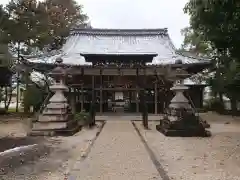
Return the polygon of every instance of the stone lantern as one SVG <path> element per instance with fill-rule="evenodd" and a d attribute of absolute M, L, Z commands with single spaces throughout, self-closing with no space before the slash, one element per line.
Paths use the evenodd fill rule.
<path fill-rule="evenodd" d="M 169 107 L 169 108 L 174 109 L 180 109 L 185 108 L 183 109 L 191 110 L 192 108 L 190 104 L 189 105 L 189 100 L 185 97 L 183 93 L 187 90 L 188 90 L 188 87 L 183 85 L 184 84 L 178 83 L 180 84 L 177 84 L 173 87 L 171 89 L 175 94 L 175 95 L 171 101 Z"/>
<path fill-rule="evenodd" d="M 175 72 L 171 73 L 171 76 L 169 76 L 169 80 L 170 79 L 177 82 L 174 85 L 170 90 L 174 91 L 175 95 L 171 101 L 169 107 L 166 109 L 166 113 L 163 119 L 160 120 L 160 124 L 156 126 L 156 129 L 162 133 L 167 136 L 203 136 L 203 137 L 212 135 L 210 133 L 210 132 L 205 130 L 206 124 L 206 122 L 203 122 L 197 114 L 191 105 L 188 99 L 185 97 L 184 92 L 188 90 L 188 86 L 187 88 L 183 83 L 182 79 L 184 79 L 189 76 L 188 73 L 180 69 L 176 69 Z"/>
<path fill-rule="evenodd" d="M 51 76 L 55 79 L 55 83 L 51 86 L 50 85 L 50 89 L 54 94 L 49 100 L 47 104 L 42 113 L 38 116 L 38 121 L 33 124 L 33 126 L 31 134 L 34 135 L 54 135 L 58 134 L 63 135 L 68 134 L 72 134 L 78 130 L 78 126 L 77 122 L 73 120 L 73 114 L 71 113 L 71 109 L 68 103 L 67 99 L 64 95 L 64 92 L 68 91 L 68 87 L 65 84 L 66 72 L 62 66 L 62 62 L 61 58 L 56 60 L 57 67 L 50 73 L 48 74 Z"/>

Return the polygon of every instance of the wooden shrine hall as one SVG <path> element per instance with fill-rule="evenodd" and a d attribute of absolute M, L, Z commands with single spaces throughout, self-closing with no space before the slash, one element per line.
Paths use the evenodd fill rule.
<path fill-rule="evenodd" d="M 157 114 L 162 113 L 169 103 L 173 96 L 173 94 L 170 90 L 175 80 L 173 77 L 183 80 L 207 68 L 211 65 L 209 60 L 179 54 L 174 47 L 166 29 L 82 29 L 76 28 L 71 30 L 70 34 L 61 50 L 53 53 L 32 58 L 28 58 L 24 65 L 29 67 L 33 70 L 41 72 L 49 72 L 57 66 L 54 62 L 58 59 L 62 59 L 62 66 L 66 74 L 66 84 L 69 88 L 67 95 L 70 104 L 74 113 L 84 110 L 89 112 L 93 98 L 96 105 L 96 112 L 101 114 L 106 113 L 126 112 L 127 113 L 138 113 L 143 111 L 139 94 L 144 93 L 148 113 Z M 186 84 L 189 88 L 187 97 L 191 99 L 195 107 L 201 109 L 203 105 L 203 93 L 204 85 L 192 85 Z"/>

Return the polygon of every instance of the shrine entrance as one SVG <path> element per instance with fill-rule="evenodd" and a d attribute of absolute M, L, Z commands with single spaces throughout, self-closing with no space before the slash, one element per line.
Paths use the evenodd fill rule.
<path fill-rule="evenodd" d="M 131 114 L 140 116 L 146 129 L 148 126 L 148 114 L 156 116 L 165 112 L 164 111 L 165 107 L 167 107 L 173 95 L 170 89 L 172 83 L 165 79 L 166 74 L 170 72 L 175 72 L 175 70 L 171 67 L 151 65 L 147 65 L 157 54 L 134 54 L 126 55 L 92 54 L 80 54 L 85 57 L 86 62 L 91 62 L 92 66 L 82 66 L 81 68 L 77 67 L 70 68 L 70 74 L 72 75 L 67 79 L 68 85 L 71 89 L 71 105 L 75 108 L 74 112 L 80 112 L 83 110 L 90 112 L 94 123 L 95 119 L 95 116 L 102 116 L 110 114 L 122 116 L 125 114 Z M 178 68 L 180 64 L 176 64 Z"/>
<path fill-rule="evenodd" d="M 178 68 L 186 70 L 189 75 L 195 74 L 212 65 L 210 61 L 188 56 L 175 51 L 168 34 L 167 29 L 142 29 L 137 30 L 131 29 L 127 30 L 99 29 L 85 29 L 73 28 L 67 41 L 60 54 L 56 54 L 45 57 L 51 61 L 56 58 L 63 58 L 61 66 L 67 75 L 63 81 L 69 89 L 65 94 L 71 107 L 73 115 L 82 111 L 89 112 L 92 120 L 91 125 L 95 124 L 96 116 L 103 116 L 109 113 L 116 114 L 119 118 L 124 114 L 138 114 L 144 125 L 147 129 L 147 123 L 149 118 L 149 114 L 156 116 L 163 113 L 173 96 L 170 90 L 172 82 L 164 78 L 168 74 L 174 73 Z M 40 56 L 36 56 L 30 61 L 22 61 L 17 65 L 19 70 L 26 69 L 26 77 L 28 77 L 33 70 L 44 73 L 49 72 L 57 66 L 56 63 L 46 63 L 35 61 Z M 203 96 L 202 89 L 204 88 L 194 86 L 188 91 L 196 108 L 201 108 Z"/>
<path fill-rule="evenodd" d="M 148 107 L 146 99 L 146 88 L 148 85 L 151 86 L 152 78 L 154 74 L 149 74 L 146 63 L 150 63 L 157 54 L 125 54 L 121 55 L 115 54 L 80 54 L 85 57 L 86 62 L 92 62 L 92 67 L 90 68 L 82 69 L 83 73 L 76 79 L 82 79 L 83 83 L 82 91 L 84 91 L 87 86 L 91 81 L 91 87 L 88 87 L 91 92 L 89 111 L 92 116 L 98 114 L 102 115 L 106 113 L 113 113 L 117 114 L 128 113 L 137 113 L 141 114 L 144 126 L 147 128 L 148 126 Z M 157 90 L 156 85 L 152 87 L 155 91 L 155 104 L 157 107 Z M 81 108 L 85 109 L 84 104 L 84 95 L 80 95 L 82 96 L 81 103 L 82 104 Z M 147 77 L 150 82 L 147 85 Z M 155 112 L 157 115 L 157 108 L 155 108 Z M 153 72 L 153 69 L 150 70 Z"/>
<path fill-rule="evenodd" d="M 110 90 L 106 91 L 103 91 L 104 96 L 106 93 L 106 102 L 103 109 L 103 114 L 104 112 L 120 113 L 124 113 L 131 112 L 131 92 L 126 91 L 122 90 Z"/>

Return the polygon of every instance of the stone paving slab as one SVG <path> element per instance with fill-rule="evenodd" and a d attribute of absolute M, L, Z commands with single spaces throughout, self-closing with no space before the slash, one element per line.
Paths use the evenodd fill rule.
<path fill-rule="evenodd" d="M 99 136 L 92 148 L 87 158 L 82 162 L 81 157 L 77 160 L 70 173 L 69 180 L 154 180 L 161 180 L 156 168 L 152 162 L 145 148 L 133 126 L 130 121 L 113 121 L 115 122 L 108 121 Z"/>

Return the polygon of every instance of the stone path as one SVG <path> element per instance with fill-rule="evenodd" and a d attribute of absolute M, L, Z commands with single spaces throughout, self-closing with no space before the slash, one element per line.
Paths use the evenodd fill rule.
<path fill-rule="evenodd" d="M 134 180 L 161 180 L 160 176 L 156 168 L 152 162 L 145 148 L 131 122 L 127 121 L 118 121 L 110 122 L 109 120 L 106 124 L 92 148 L 87 158 L 83 162 L 81 157 L 77 160 L 70 172 L 69 180 Z"/>

